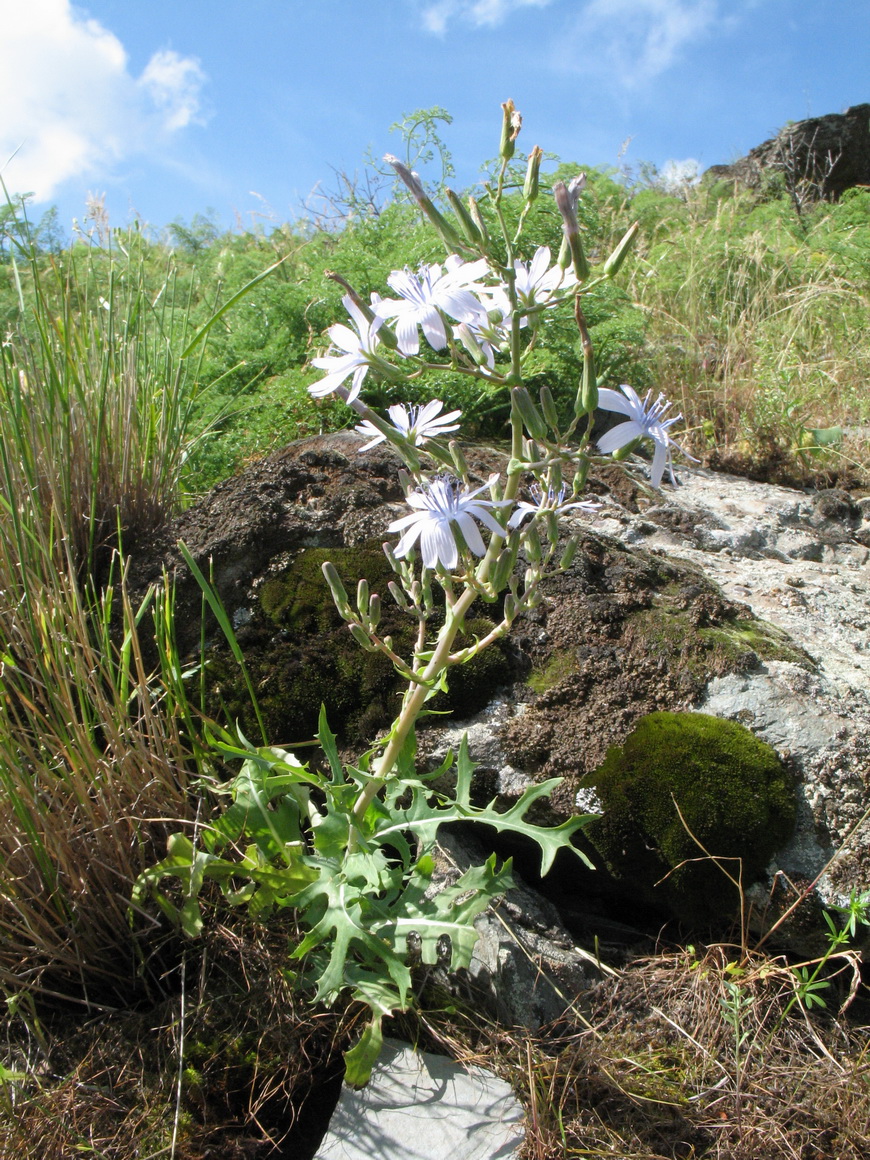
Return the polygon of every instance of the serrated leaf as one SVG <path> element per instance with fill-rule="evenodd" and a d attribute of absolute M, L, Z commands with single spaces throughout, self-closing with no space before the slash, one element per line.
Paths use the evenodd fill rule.
<path fill-rule="evenodd" d="M 317 736 L 328 762 L 332 776 L 333 784 L 338 785 L 344 782 L 344 772 L 338 753 L 336 742 L 336 736 L 331 732 L 327 720 L 325 706 L 322 704 L 320 709 Z"/>
<path fill-rule="evenodd" d="M 587 823 L 591 815 L 577 816 L 555 827 L 542 827 L 525 820 L 525 814 L 535 801 L 550 795 L 563 779 L 551 779 L 528 787 L 508 811 L 500 812 L 495 809 L 495 799 L 482 808 L 473 806 L 470 799 L 472 773 L 475 767 L 468 754 L 467 739 L 464 735 L 458 755 L 455 800 L 433 804 L 424 788 L 411 787 L 412 803 L 404 809 L 392 810 L 393 820 L 379 827 L 376 833 L 377 841 L 391 841 L 396 833 L 410 830 L 419 836 L 433 841 L 439 827 L 447 822 L 469 820 L 489 825 L 501 832 L 519 833 L 533 840 L 541 849 L 541 874 L 546 874 L 551 867 L 558 851 L 564 848 L 569 850 L 592 868 L 588 859 L 571 841 L 571 837 Z"/>

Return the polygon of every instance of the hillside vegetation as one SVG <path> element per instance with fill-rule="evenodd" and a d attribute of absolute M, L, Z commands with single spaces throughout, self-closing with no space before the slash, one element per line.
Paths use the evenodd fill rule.
<path fill-rule="evenodd" d="M 290 1155 L 271 1145 L 292 1127 L 305 1134 L 304 1098 L 330 1077 L 357 1018 L 351 1004 L 335 1013 L 309 1007 L 285 973 L 287 939 L 299 938 L 292 915 L 267 929 L 224 907 L 194 950 L 154 914 L 130 909 L 132 883 L 164 855 L 168 833 L 200 834 L 216 780 L 227 777 L 206 728 L 203 666 L 178 653 L 169 577 L 136 603 L 127 588 L 127 558 L 139 542 L 212 486 L 296 438 L 352 422 L 347 406 L 308 395 L 349 283 L 363 298 L 386 293 L 390 271 L 444 260 L 444 249 L 399 188 L 372 190 L 345 179 L 324 213 L 247 232 L 224 232 L 205 216 L 157 234 L 141 226 L 113 228 L 97 205 L 70 244 L 60 243 L 52 215 L 31 227 L 21 203 L 0 212 L 0 982 L 8 1008 L 0 1067 L 0 1153 L 29 1158 Z M 773 182 L 760 198 L 721 184 L 667 188 L 591 170 L 578 209 L 588 260 L 601 264 L 636 219 L 640 235 L 616 282 L 603 280 L 583 299 L 600 386 L 664 393 L 685 416 L 681 445 L 705 462 L 779 481 L 864 488 L 870 477 L 870 189 L 801 210 Z M 575 1026 L 552 1037 L 514 1039 L 436 996 L 432 1016 L 405 1030 L 425 1044 L 480 1058 L 508 1072 L 529 1108 L 531 1156 L 587 1155 L 749 1157 L 769 1129 L 781 1156 L 867 1155 L 867 1044 L 853 1028 L 832 1019 L 816 1032 L 807 1013 L 826 980 L 758 954 L 742 947 L 680 950 L 643 961 L 614 984 L 611 970 Z M 574 320 L 552 316 L 526 367 L 529 392 L 548 385 L 557 411 L 572 415 L 584 361 Z M 419 380 L 420 398 L 463 409 L 466 437 L 506 440 L 510 405 L 480 378 L 446 371 Z M 520 166 L 502 206 L 509 227 L 528 212 L 527 235 L 558 252 L 563 222 L 545 186 L 578 173 L 577 165 L 554 165 L 533 206 L 524 205 Z M 779 1093 L 801 1089 L 812 1081 L 792 1149 Z M 674 1015 L 638 1028 L 620 1012 L 648 999 Z M 374 408 L 398 401 L 394 386 L 371 375 L 364 396 Z M 769 1045 L 745 1075 L 743 1046 L 749 1035 Z M 866 921 L 866 902 L 856 903 L 838 948 Z"/>

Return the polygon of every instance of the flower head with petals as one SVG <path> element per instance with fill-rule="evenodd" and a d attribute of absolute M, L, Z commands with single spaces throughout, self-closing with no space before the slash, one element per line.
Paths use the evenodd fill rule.
<path fill-rule="evenodd" d="M 579 509 L 589 514 L 599 511 L 602 505 L 593 501 L 573 501 L 568 503 L 564 502 L 566 491 L 564 486 L 557 491 L 549 487 L 545 493 L 537 484 L 531 486 L 532 502 L 518 501 L 516 509 L 508 521 L 508 528 L 517 528 L 527 516 L 535 516 L 548 511 L 552 511 L 559 515 L 571 509 Z"/>
<path fill-rule="evenodd" d="M 323 398 L 335 391 L 352 374 L 352 383 L 346 402 L 351 403 L 358 397 L 367 371 L 375 360 L 375 351 L 379 341 L 377 333 L 383 323 L 383 318 L 376 314 L 370 321 L 349 295 L 345 295 L 342 301 L 356 327 L 355 331 L 343 324 L 336 324 L 329 328 L 328 333 L 332 342 L 343 354 L 322 356 L 312 360 L 314 366 L 328 372 L 325 378 L 309 386 L 309 393 L 316 398 Z"/>
<path fill-rule="evenodd" d="M 514 264 L 516 275 L 516 289 L 520 305 L 528 308 L 549 304 L 556 290 L 569 287 L 576 283 L 576 277 L 570 269 L 564 270 L 556 264 L 550 268 L 551 251 L 548 246 L 540 246 L 529 264 L 518 260 Z"/>
<path fill-rule="evenodd" d="M 419 539 L 424 567 L 434 569 L 439 562 L 446 570 L 453 570 L 458 563 L 459 553 L 454 528 L 458 528 L 468 548 L 477 556 L 485 555 L 486 547 L 476 522 L 480 522 L 495 535 L 504 536 L 505 530 L 494 517 L 492 509 L 508 505 L 511 501 L 475 498 L 489 487 L 495 476 L 487 483 L 473 490 L 467 490 L 454 481 L 443 477 L 434 478 L 426 487 L 408 494 L 407 501 L 414 511 L 410 514 L 392 522 L 387 530 L 403 532 L 395 551 L 396 557 L 403 558 L 409 553 Z"/>
<path fill-rule="evenodd" d="M 668 429 L 682 418 L 681 414 L 668 418 L 664 418 L 671 405 L 661 392 L 655 402 L 650 403 L 651 391 L 641 400 L 632 387 L 623 384 L 620 389 L 622 393 L 603 387 L 599 392 L 599 407 L 626 415 L 629 421 L 618 424 L 599 438 L 597 444 L 600 451 L 605 454 L 613 453 L 641 438 L 648 437 L 654 441 L 655 448 L 651 472 L 651 482 L 653 487 L 659 488 L 666 467 L 672 483 L 676 483 L 672 465 L 671 446 L 681 450 L 668 433 Z"/>
<path fill-rule="evenodd" d="M 397 436 L 416 447 L 420 447 L 429 440 L 456 431 L 460 425 L 451 421 L 460 417 L 462 412 L 456 409 L 444 415 L 440 414 L 444 404 L 439 400 L 433 400 L 422 406 L 399 404 L 388 407 L 388 413 Z M 360 452 L 367 451 L 390 437 L 367 419 L 354 428 L 361 435 L 371 436 L 370 441 L 360 448 Z"/>
<path fill-rule="evenodd" d="M 384 319 L 396 318 L 395 327 L 399 350 L 406 355 L 416 355 L 419 351 L 418 325 L 422 327 L 426 339 L 432 348 L 441 351 L 447 344 L 447 336 L 442 313 L 460 321 L 469 321 L 486 312 L 471 288 L 488 267 L 485 259 L 467 263 L 452 254 L 446 261 L 444 271 L 439 264 L 422 265 L 416 274 L 408 269 L 391 273 L 387 280 L 390 287 L 399 295 L 400 299 L 385 299 L 377 305 L 377 314 Z"/>

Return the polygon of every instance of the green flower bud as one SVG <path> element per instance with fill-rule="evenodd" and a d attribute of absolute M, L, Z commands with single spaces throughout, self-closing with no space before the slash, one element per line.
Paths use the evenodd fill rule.
<path fill-rule="evenodd" d="M 340 577 L 333 564 L 327 561 L 322 566 L 323 575 L 330 589 L 331 594 L 339 615 L 344 619 L 350 618 L 352 614 L 349 603 L 349 599 Z"/>
<path fill-rule="evenodd" d="M 445 194 L 458 220 L 462 232 L 469 243 L 476 247 L 480 247 L 483 241 L 482 235 L 477 225 L 457 194 L 452 190 L 446 187 Z"/>
<path fill-rule="evenodd" d="M 490 582 L 496 595 L 506 587 L 516 562 L 518 539 L 512 547 L 505 547 L 497 558 L 490 575 Z"/>
<path fill-rule="evenodd" d="M 527 204 L 531 204 L 537 198 L 539 190 L 539 173 L 543 152 L 540 147 L 536 145 L 529 155 L 526 175 L 523 190 L 523 195 Z"/>
<path fill-rule="evenodd" d="M 509 624 L 515 619 L 518 610 L 517 607 L 518 603 L 516 598 L 511 592 L 505 595 L 504 604 L 504 619 Z"/>
<path fill-rule="evenodd" d="M 453 463 L 459 476 L 465 480 L 468 476 L 468 464 L 460 445 L 457 440 L 450 440 L 448 446 Z"/>
<path fill-rule="evenodd" d="M 565 570 L 569 568 L 573 562 L 579 545 L 579 538 L 573 535 L 568 541 L 559 563 L 560 570 Z"/>
<path fill-rule="evenodd" d="M 372 643 L 369 636 L 359 624 L 355 623 L 350 623 L 348 627 L 352 635 L 357 642 L 365 651 L 370 652 L 375 651 L 375 647 Z"/>
<path fill-rule="evenodd" d="M 393 581 L 388 581 L 388 589 L 396 604 L 405 611 L 409 608 L 409 604 L 407 596 L 400 586 Z"/>
<path fill-rule="evenodd" d="M 503 160 L 510 160 L 515 151 L 515 143 L 522 125 L 522 117 L 515 107 L 512 99 L 502 103 L 503 117 L 502 131 L 499 154 Z"/>
<path fill-rule="evenodd" d="M 617 246 L 604 264 L 604 274 L 611 278 L 617 274 L 632 246 L 639 230 L 639 222 L 634 222 L 629 228 Z"/>
<path fill-rule="evenodd" d="M 536 521 L 533 520 L 525 526 L 522 536 L 523 545 L 527 556 L 532 563 L 537 564 L 542 560 L 543 551 L 541 541 L 537 530 Z"/>
<path fill-rule="evenodd" d="M 555 547 L 558 541 L 559 535 L 558 516 L 554 511 L 548 510 L 545 515 L 547 530 L 547 537 L 551 546 Z"/>
<path fill-rule="evenodd" d="M 367 615 L 369 604 L 369 585 L 367 580 L 363 578 L 359 580 L 357 589 L 356 600 L 358 610 L 363 618 Z"/>
<path fill-rule="evenodd" d="M 575 401 L 575 415 L 591 414 L 598 407 L 599 395 L 594 365 L 594 358 L 590 351 L 584 358 L 583 372 L 579 389 Z"/>
<path fill-rule="evenodd" d="M 479 231 L 484 244 L 489 241 L 489 237 L 487 227 L 478 203 L 474 197 L 469 196 L 469 211 L 473 221 Z"/>
<path fill-rule="evenodd" d="M 381 618 L 381 600 L 379 594 L 372 594 L 369 601 L 368 614 L 369 627 L 373 630 L 377 628 Z"/>
<path fill-rule="evenodd" d="M 527 432 L 534 439 L 545 439 L 547 435 L 547 424 L 532 400 L 527 390 L 523 387 L 514 387 L 511 391 L 512 404 L 521 418 Z"/>
<path fill-rule="evenodd" d="M 549 387 L 545 385 L 540 388 L 539 394 L 541 409 L 548 424 L 555 435 L 558 436 L 559 428 L 559 422 L 558 415 L 554 399 L 551 391 Z"/>

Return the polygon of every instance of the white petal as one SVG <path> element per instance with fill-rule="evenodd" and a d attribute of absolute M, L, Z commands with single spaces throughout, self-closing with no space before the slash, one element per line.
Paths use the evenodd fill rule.
<path fill-rule="evenodd" d="M 476 524 L 469 513 L 463 513 L 458 516 L 457 521 L 461 530 L 466 543 L 471 551 L 476 555 L 481 556 L 485 554 L 486 548 L 480 532 Z"/>
<path fill-rule="evenodd" d="M 418 520 L 416 523 L 409 527 L 399 541 L 394 551 L 394 555 L 398 558 L 405 557 L 414 546 L 424 527 L 424 524 Z"/>
<path fill-rule="evenodd" d="M 619 392 L 608 388 L 599 388 L 599 408 L 616 412 L 627 415 L 631 417 L 636 417 L 636 409 L 631 404 L 627 398 Z"/>
<path fill-rule="evenodd" d="M 423 331 L 427 341 L 434 350 L 442 350 L 447 344 L 447 337 L 443 321 L 436 308 L 432 307 L 421 317 Z"/>
<path fill-rule="evenodd" d="M 435 567 L 436 562 L 440 561 L 447 570 L 454 569 L 458 561 L 458 551 L 456 543 L 447 521 L 440 520 L 428 524 L 424 529 L 421 543 L 424 565 L 429 568 Z"/>
<path fill-rule="evenodd" d="M 348 353 L 356 353 L 360 351 L 361 343 L 360 336 L 348 327 L 342 324 L 335 324 L 329 328 L 328 333 L 331 340 L 336 346 Z"/>
<path fill-rule="evenodd" d="M 656 442 L 655 446 L 655 450 L 651 472 L 651 483 L 654 488 L 660 487 L 664 470 L 668 460 L 667 444 Z"/>
<path fill-rule="evenodd" d="M 404 355 L 416 355 L 419 351 L 419 339 L 417 323 L 412 311 L 403 311 L 397 315 L 396 332 L 399 349 Z"/>
<path fill-rule="evenodd" d="M 643 426 L 634 420 L 629 420 L 614 427 L 596 440 L 599 450 L 604 454 L 608 454 L 625 446 L 637 438 L 641 437 L 645 434 Z"/>

